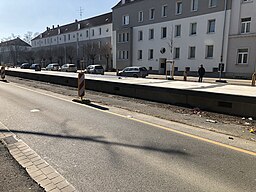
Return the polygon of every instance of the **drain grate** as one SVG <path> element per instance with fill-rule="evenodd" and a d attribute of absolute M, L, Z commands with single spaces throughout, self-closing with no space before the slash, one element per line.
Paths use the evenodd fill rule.
<path fill-rule="evenodd" d="M 3 139 L 4 141 L 7 145 L 16 143 L 19 141 L 12 136 L 8 136 L 10 137 L 7 137 Z"/>

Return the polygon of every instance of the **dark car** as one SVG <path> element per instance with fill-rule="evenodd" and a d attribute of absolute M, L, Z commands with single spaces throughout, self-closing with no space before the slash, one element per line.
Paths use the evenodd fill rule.
<path fill-rule="evenodd" d="M 104 70 L 103 66 L 99 65 L 89 65 L 87 68 L 87 73 L 94 74 L 99 74 L 104 75 Z"/>
<path fill-rule="evenodd" d="M 135 67 L 127 67 L 123 69 L 124 70 L 118 72 L 119 77 L 120 76 L 133 77 L 140 77 L 145 78 L 148 74 L 148 70 L 144 67 L 137 66 L 139 67 L 133 66 Z"/>
<path fill-rule="evenodd" d="M 27 63 L 23 63 L 20 67 L 22 69 L 29 69 L 31 65 L 32 64 Z"/>

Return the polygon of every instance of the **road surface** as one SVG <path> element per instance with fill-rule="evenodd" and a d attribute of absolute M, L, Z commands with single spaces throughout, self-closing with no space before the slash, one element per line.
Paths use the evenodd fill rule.
<path fill-rule="evenodd" d="M 66 97 L 41 91 L 22 88 L 15 84 L 0 82 L 0 98 L 1 102 L 0 121 L 34 150 L 68 180 L 79 191 L 177 191 L 219 191 L 228 192 L 255 191 L 256 171 L 255 155 L 224 147 L 220 145 L 202 141 L 192 137 L 168 131 L 142 121 L 135 121 L 131 118 L 127 118 L 110 112 L 106 109 L 96 105 L 92 107 L 75 103 Z"/>

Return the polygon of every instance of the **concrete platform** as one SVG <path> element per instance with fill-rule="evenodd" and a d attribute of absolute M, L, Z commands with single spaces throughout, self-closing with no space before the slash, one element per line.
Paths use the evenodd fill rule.
<path fill-rule="evenodd" d="M 113 76 L 114 75 L 91 75 L 87 74 L 85 82 L 86 86 L 86 89 L 103 92 L 130 97 L 178 105 L 193 107 L 198 107 L 202 109 L 212 111 L 234 115 L 256 118 L 256 87 L 226 84 L 213 82 L 211 83 L 198 83 L 198 82 L 157 79 L 129 78 Z M 77 87 L 77 74 L 73 73 L 57 72 L 43 71 L 37 72 L 30 70 L 10 69 L 6 71 L 6 75 L 10 75 L 25 78 L 68 86 Z"/>

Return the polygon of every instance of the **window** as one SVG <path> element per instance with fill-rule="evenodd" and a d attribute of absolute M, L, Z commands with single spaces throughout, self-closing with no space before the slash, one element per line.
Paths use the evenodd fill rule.
<path fill-rule="evenodd" d="M 197 23 L 191 23 L 190 26 L 190 35 L 196 35 L 197 31 Z"/>
<path fill-rule="evenodd" d="M 70 34 L 68 34 L 68 40 L 70 40 Z"/>
<path fill-rule="evenodd" d="M 175 47 L 174 50 L 174 57 L 175 59 L 179 59 L 180 57 L 180 48 L 179 47 Z"/>
<path fill-rule="evenodd" d="M 129 40 L 129 33 L 126 33 L 126 40 L 124 41 L 128 42 Z"/>
<path fill-rule="evenodd" d="M 138 15 L 138 22 L 143 22 L 143 11 L 140 11 Z"/>
<path fill-rule="evenodd" d="M 238 49 L 238 56 L 237 63 L 240 64 L 247 64 L 248 62 L 248 49 Z"/>
<path fill-rule="evenodd" d="M 122 23 L 123 21 L 123 25 L 129 25 L 129 15 L 124 15 L 123 18 Z"/>
<path fill-rule="evenodd" d="M 126 51 L 123 51 L 124 54 L 123 59 L 128 60 L 129 59 L 129 55 L 127 54 L 130 52 Z"/>
<path fill-rule="evenodd" d="M 198 0 L 191 0 L 191 11 L 197 11 L 198 9 Z"/>
<path fill-rule="evenodd" d="M 176 25 L 175 28 L 175 37 L 180 37 L 181 35 L 181 25 Z"/>
<path fill-rule="evenodd" d="M 92 29 L 92 36 L 94 36 L 94 29 Z"/>
<path fill-rule="evenodd" d="M 250 28 L 251 18 L 242 18 L 241 21 L 241 33 L 249 33 L 250 32 Z"/>
<path fill-rule="evenodd" d="M 155 15 L 155 9 L 153 8 L 151 9 L 150 10 L 149 15 L 149 19 L 152 20 L 154 19 Z"/>
<path fill-rule="evenodd" d="M 209 0 L 209 7 L 211 8 L 212 7 L 216 7 L 217 3 L 217 0 Z"/>
<path fill-rule="evenodd" d="M 86 34 L 87 39 L 89 36 L 89 31 L 87 29 Z"/>
<path fill-rule="evenodd" d="M 182 14 L 182 1 L 178 1 L 177 3 L 176 1 L 176 14 Z"/>
<path fill-rule="evenodd" d="M 210 33 L 214 33 L 215 31 L 215 19 L 213 20 L 209 20 L 208 23 L 208 31 L 206 32 Z"/>
<path fill-rule="evenodd" d="M 119 33 L 118 36 L 118 41 L 119 43 L 128 42 L 129 40 L 129 33 Z"/>
<path fill-rule="evenodd" d="M 138 50 L 138 60 L 142 60 L 142 50 Z"/>
<path fill-rule="evenodd" d="M 167 37 L 167 27 L 162 27 L 161 32 L 161 37 L 162 39 Z"/>
<path fill-rule="evenodd" d="M 128 51 L 118 51 L 118 59 L 123 60 L 128 60 L 129 56 L 128 55 Z"/>
<path fill-rule="evenodd" d="M 197 47 L 192 46 L 194 47 L 189 47 L 189 59 L 194 59 L 195 58 L 196 48 Z"/>
<path fill-rule="evenodd" d="M 101 35 L 102 31 L 100 27 L 99 30 L 99 35 Z"/>
<path fill-rule="evenodd" d="M 148 59 L 151 60 L 153 59 L 153 49 L 149 49 L 149 55 Z"/>
<path fill-rule="evenodd" d="M 143 31 L 139 31 L 138 34 L 138 40 L 141 41 L 143 40 Z"/>
<path fill-rule="evenodd" d="M 214 46 L 212 45 L 207 45 L 206 48 L 206 58 L 213 58 L 213 50 Z"/>
<path fill-rule="evenodd" d="M 149 29 L 149 40 L 154 39 L 154 29 Z"/>
<path fill-rule="evenodd" d="M 167 5 L 163 5 L 165 6 L 162 6 L 162 17 L 167 17 Z"/>

